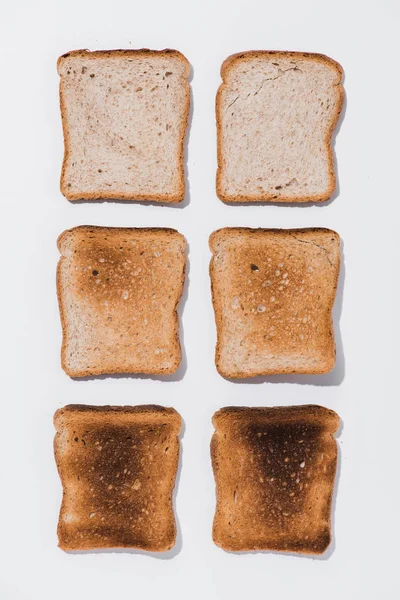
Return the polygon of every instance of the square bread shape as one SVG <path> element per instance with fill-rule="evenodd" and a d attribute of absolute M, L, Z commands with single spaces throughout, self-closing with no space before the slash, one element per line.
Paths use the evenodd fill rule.
<path fill-rule="evenodd" d="M 174 229 L 109 228 L 105 227 L 80 226 L 62 233 L 58 240 L 58 247 L 61 254 L 57 272 L 57 288 L 63 334 L 61 357 L 63 370 L 72 377 L 94 376 L 104 374 L 126 373 L 171 374 L 178 370 L 181 360 L 181 348 L 179 340 L 179 322 L 177 310 L 184 286 L 186 258 L 186 239 Z"/>
<path fill-rule="evenodd" d="M 88 200 L 107 199 L 149 201 L 175 203 L 182 201 L 185 193 L 184 172 L 184 141 L 190 105 L 189 76 L 190 64 L 182 54 L 174 50 L 153 51 L 147 50 L 125 50 L 97 51 L 77 50 L 61 56 L 57 65 L 60 78 L 60 98 L 65 150 L 61 179 L 61 191 L 68 200 Z"/>
<path fill-rule="evenodd" d="M 135 548 L 153 552 L 167 551 L 174 546 L 176 538 L 176 527 L 172 498 L 179 458 L 179 434 L 181 427 L 181 416 L 173 409 L 154 405 L 129 407 L 70 405 L 56 411 L 53 421 L 57 431 L 54 442 L 55 457 L 63 489 L 62 503 L 58 526 L 59 547 L 66 551 L 114 548 Z"/>
<path fill-rule="evenodd" d="M 342 109 L 344 94 L 342 83 L 343 70 L 337 62 L 323 55 L 298 52 L 251 51 L 231 56 L 223 63 L 221 70 L 222 83 L 217 93 L 216 106 L 218 153 L 217 192 L 220 199 L 227 202 L 316 202 L 328 200 L 332 195 L 336 186 L 332 137 Z"/>
<path fill-rule="evenodd" d="M 336 293 L 340 264 L 340 239 L 337 233 L 327 229 L 298 229 L 288 230 L 233 228 L 226 228 L 214 232 L 210 237 L 210 247 L 213 254 L 210 266 L 211 285 L 217 332 L 217 340 L 215 361 L 219 373 L 226 378 L 244 378 L 262 375 L 285 374 L 321 374 L 329 372 L 334 366 L 336 356 L 332 319 L 332 310 Z"/>
<path fill-rule="evenodd" d="M 331 542 L 331 510 L 337 460 L 337 445 L 333 435 L 339 427 L 340 419 L 335 412 L 316 405 L 266 408 L 226 407 L 214 414 L 213 421 L 215 431 L 211 444 L 211 454 L 216 486 L 217 503 L 213 528 L 213 541 L 227 551 L 250 551 L 265 550 L 315 554 L 322 554 Z"/>

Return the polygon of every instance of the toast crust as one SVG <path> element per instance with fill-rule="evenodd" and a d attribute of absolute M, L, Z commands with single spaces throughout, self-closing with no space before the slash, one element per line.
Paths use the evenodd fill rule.
<path fill-rule="evenodd" d="M 174 359 L 170 365 L 161 368 L 155 364 L 149 364 L 137 371 L 114 363 L 112 370 L 100 364 L 93 368 L 72 368 L 68 358 L 68 345 L 70 340 L 69 323 L 67 315 L 65 296 L 66 286 L 62 272 L 63 262 L 66 258 L 63 254 L 63 248 L 67 241 L 77 233 L 82 234 L 83 238 L 94 232 L 109 234 L 134 235 L 140 237 L 159 235 L 174 239 L 183 246 L 183 252 L 186 248 L 186 240 L 183 235 L 173 229 L 167 228 L 121 228 L 90 226 L 83 225 L 65 231 L 58 236 L 57 245 L 61 255 L 57 266 L 56 281 L 57 293 L 62 331 L 61 366 L 67 375 L 78 378 L 82 377 L 115 374 L 127 374 L 140 373 L 152 375 L 167 375 L 175 373 L 181 364 L 182 354 L 179 335 L 179 319 L 177 309 L 182 296 L 186 273 L 186 256 L 184 260 L 178 286 L 176 290 L 175 301 L 170 317 L 171 323 L 174 330 L 173 339 L 171 343 Z"/>
<path fill-rule="evenodd" d="M 344 89 L 341 82 L 343 77 L 343 69 L 339 63 L 325 55 L 316 53 L 281 51 L 261 51 L 250 51 L 234 54 L 225 59 L 220 70 L 222 81 L 217 91 L 216 100 L 217 146 L 217 160 L 218 166 L 216 176 L 216 192 L 219 199 L 227 203 L 248 203 L 255 202 L 292 203 L 323 202 L 330 199 L 336 188 L 336 177 L 334 160 L 334 153 L 332 145 L 332 136 L 340 117 L 344 101 Z M 337 96 L 337 109 L 327 129 L 325 143 L 329 159 L 329 171 L 330 183 L 326 193 L 314 195 L 306 195 L 299 197 L 271 194 L 238 194 L 234 195 L 225 193 L 221 180 L 226 162 L 224 158 L 222 135 L 223 124 L 222 107 L 222 95 L 227 86 L 226 81 L 228 74 L 236 62 L 245 62 L 257 58 L 262 58 L 266 56 L 274 56 L 278 58 L 288 58 L 317 61 L 329 67 L 337 73 L 337 79 L 335 85 Z"/>
<path fill-rule="evenodd" d="M 213 526 L 213 542 L 229 552 L 262 550 L 311 554 L 323 554 L 331 543 L 331 512 L 337 461 L 337 444 L 333 436 L 340 424 L 340 419 L 335 412 L 315 404 L 301 406 L 264 408 L 226 407 L 216 412 L 212 420 L 215 430 L 211 443 L 211 457 L 216 487 L 216 508 Z"/>
<path fill-rule="evenodd" d="M 63 491 L 58 527 L 59 547 L 65 551 L 88 550 L 112 548 L 134 548 L 152 552 L 166 552 L 174 546 L 176 539 L 176 526 L 172 498 L 178 465 L 180 448 L 179 437 L 182 421 L 180 415 L 173 409 L 155 405 L 133 406 L 101 406 L 69 405 L 56 411 L 54 418 L 56 433 L 54 440 L 54 453 Z"/>
<path fill-rule="evenodd" d="M 95 190 L 92 192 L 74 193 L 69 190 L 66 178 L 66 174 L 71 151 L 69 128 L 66 110 L 66 104 L 61 79 L 59 87 L 60 105 L 64 143 L 64 156 L 62 166 L 60 182 L 60 192 L 70 201 L 85 200 L 89 201 L 112 200 L 166 203 L 170 204 L 183 202 L 185 195 L 185 174 L 184 155 L 185 139 L 189 116 L 190 106 L 190 86 L 188 80 L 190 73 L 190 64 L 186 57 L 177 50 L 169 49 L 160 50 L 140 49 L 123 49 L 91 51 L 87 49 L 69 51 L 58 58 L 57 65 L 57 71 L 61 78 L 61 70 L 65 61 L 70 58 L 83 58 L 94 61 L 100 58 L 116 58 L 116 57 L 137 59 L 143 57 L 159 57 L 163 55 L 176 58 L 184 66 L 185 90 L 185 106 L 181 124 L 178 161 L 180 166 L 180 182 L 175 194 L 156 194 L 127 193 L 122 189 L 117 192 L 99 192 Z"/>
<path fill-rule="evenodd" d="M 303 374 L 314 375 L 327 373 L 333 369 L 336 359 L 336 352 L 331 314 L 336 294 L 340 268 L 340 236 L 335 232 L 326 228 L 282 229 L 223 228 L 212 233 L 209 240 L 210 249 L 213 254 L 210 263 L 211 290 L 217 333 L 215 363 L 220 376 L 231 379 L 241 379 L 259 376 L 283 374 Z M 302 272 L 311 277 L 309 261 L 319 260 L 322 256 L 328 264 L 319 275 L 319 281 L 314 281 L 311 285 L 325 285 L 326 275 L 330 277 L 330 286 L 326 291 L 322 312 L 324 316 L 319 318 L 318 327 L 322 324 L 325 329 L 317 335 L 309 331 L 307 339 L 301 331 L 293 347 L 289 331 L 294 328 L 294 308 L 288 303 L 276 322 L 274 310 L 278 310 L 280 298 L 284 302 L 285 295 L 289 293 L 292 277 L 295 287 L 292 293 L 297 308 L 302 306 L 302 291 L 313 293 L 313 287 L 303 288 Z M 288 263 L 283 268 L 277 257 L 283 243 L 288 249 L 285 254 L 292 258 L 299 254 L 297 273 L 290 272 Z M 228 303 L 225 282 L 234 276 L 234 268 L 241 273 L 241 283 L 236 281 L 232 288 L 236 290 L 232 302 L 236 301 L 235 311 Z M 235 344 L 234 355 L 227 359 L 225 355 L 227 331 L 231 325 L 236 323 L 238 318 L 240 323 L 237 328 L 236 335 L 232 337 Z M 270 342 L 275 344 L 274 349 L 275 356 L 271 356 L 265 341 L 271 328 L 275 330 L 273 334 L 281 342 L 279 347 L 271 336 Z M 250 340 L 247 345 L 246 365 L 239 365 L 238 354 L 247 335 Z M 324 335 L 324 344 L 312 354 L 308 350 L 308 344 Z M 249 261 L 248 282 L 254 285 L 249 297 L 243 270 L 243 260 Z M 254 293 L 259 294 L 263 303 L 248 310 L 248 306 L 254 303 Z M 294 363 L 288 350 L 288 341 L 292 344 L 291 352 L 293 356 L 304 357 L 304 361 Z M 250 366 L 249 361 L 259 351 L 257 365 Z M 222 255 L 228 256 L 222 270 L 219 260 Z M 276 268 L 279 276 L 286 279 L 272 281 Z M 245 249 L 243 257 L 237 255 L 241 243 Z M 259 340 L 251 344 L 252 336 L 263 336 Z M 268 265 L 266 274 L 262 276 L 262 265 Z M 283 365 L 280 360 L 283 355 L 288 359 Z M 243 295 L 246 299 L 242 304 L 239 300 Z M 308 315 L 313 309 L 307 304 Z M 305 248 L 312 253 L 308 258 Z M 282 284 L 278 291 L 276 283 Z M 269 290 L 274 290 L 269 296 Z"/>

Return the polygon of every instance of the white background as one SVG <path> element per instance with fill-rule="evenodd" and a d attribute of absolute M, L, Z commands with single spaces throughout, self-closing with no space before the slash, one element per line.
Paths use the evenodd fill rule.
<path fill-rule="evenodd" d="M 1 226 L 0 276 L 1 285 L 0 584 L 0 600 L 161 599 L 227 599 L 257 598 L 289 599 L 393 599 L 398 597 L 399 515 L 399 341 L 399 246 L 399 47 L 400 7 L 396 0 L 367 1 L 255 0 L 207 1 L 173 0 L 15 1 L 2 4 L 0 20 L 1 76 L 0 112 Z M 185 54 L 193 66 L 193 111 L 187 160 L 190 196 L 183 207 L 106 203 L 72 205 L 58 192 L 63 146 L 58 100 L 57 56 L 76 48 L 105 49 L 123 47 L 176 48 Z M 187 364 L 172 381 L 125 378 L 79 382 L 70 380 L 59 367 L 61 335 L 55 287 L 56 239 L 61 230 L 80 224 L 116 226 L 172 226 L 185 234 L 190 245 L 190 273 L 183 313 L 183 340 Z M 208 235 L 222 226 L 287 227 L 325 226 L 337 230 L 343 238 L 345 263 L 334 315 L 340 324 L 337 369 L 326 377 L 275 378 L 243 384 L 225 381 L 217 374 L 213 362 L 215 331 L 208 279 Z M 344 65 L 347 104 L 336 141 L 340 193 L 326 206 L 225 206 L 215 195 L 216 147 L 214 105 L 221 63 L 229 54 L 250 49 L 302 50 L 326 53 Z M 337 411 L 344 422 L 339 439 L 340 465 L 334 515 L 334 544 L 322 559 L 266 553 L 233 555 L 216 548 L 210 538 L 215 498 L 209 451 L 212 412 L 225 405 L 271 406 L 317 402 Z M 68 403 L 107 404 L 140 404 L 152 402 L 176 407 L 185 421 L 182 461 L 176 503 L 180 534 L 176 549 L 161 557 L 138 553 L 66 554 L 57 548 L 56 530 L 61 491 L 52 452 L 54 410 Z"/>

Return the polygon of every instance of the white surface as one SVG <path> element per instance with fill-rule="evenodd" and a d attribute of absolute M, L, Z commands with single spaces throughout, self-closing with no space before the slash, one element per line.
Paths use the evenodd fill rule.
<path fill-rule="evenodd" d="M 315 1 L 177 1 L 22 1 L 3 4 L 0 31 L 2 93 L 0 97 L 2 193 L 1 273 L 1 365 L 2 429 L 0 439 L 0 509 L 1 519 L 0 599 L 10 600 L 143 598 L 147 599 L 222 599 L 263 598 L 309 600 L 396 598 L 398 593 L 399 420 L 398 361 L 398 239 L 399 85 L 398 81 L 400 8 L 396 0 L 319 2 Z M 193 63 L 193 111 L 188 160 L 190 203 L 183 208 L 122 204 L 70 205 L 58 192 L 63 146 L 58 101 L 57 57 L 72 48 L 176 47 Z M 231 383 L 219 377 L 213 364 L 215 333 L 208 278 L 208 235 L 216 228 L 235 225 L 274 227 L 328 226 L 337 230 L 344 240 L 345 280 L 340 327 L 346 365 L 324 379 L 246 384 Z M 119 226 L 166 226 L 178 228 L 190 242 L 190 282 L 183 317 L 187 369 L 182 380 L 169 382 L 130 378 L 79 382 L 70 380 L 61 370 L 59 356 L 61 336 L 55 289 L 56 237 L 63 229 L 80 224 Z M 235 51 L 265 48 L 324 52 L 339 61 L 345 69 L 346 111 L 336 143 L 340 193 L 328 206 L 303 207 L 267 206 L 230 207 L 220 202 L 215 195 L 216 151 L 214 105 L 221 61 Z M 240 555 L 227 554 L 212 544 L 211 529 L 214 506 L 214 486 L 209 457 L 212 413 L 223 405 L 285 405 L 317 402 L 338 411 L 344 422 L 340 437 L 341 463 L 334 520 L 335 548 L 322 560 L 274 554 Z M 176 502 L 182 542 L 166 559 L 130 553 L 67 555 L 57 548 L 56 528 L 61 492 L 52 452 L 53 412 L 70 402 L 94 404 L 129 404 L 154 402 L 175 407 L 184 417 L 183 461 Z"/>

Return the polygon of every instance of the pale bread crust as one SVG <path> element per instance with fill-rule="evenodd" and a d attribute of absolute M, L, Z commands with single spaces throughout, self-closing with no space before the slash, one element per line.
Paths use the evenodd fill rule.
<path fill-rule="evenodd" d="M 216 176 L 216 192 L 219 199 L 225 202 L 230 203 L 268 202 L 283 203 L 323 202 L 330 199 L 336 188 L 336 178 L 334 162 L 334 154 L 332 146 L 332 135 L 338 123 L 344 101 L 344 89 L 341 83 L 343 76 L 343 69 L 340 64 L 323 54 L 299 52 L 273 51 L 263 51 L 249 51 L 235 54 L 228 57 L 221 66 L 221 75 L 222 81 L 217 92 L 216 101 L 217 145 L 217 158 L 218 166 Z M 225 80 L 229 71 L 240 61 L 246 61 L 256 58 L 262 58 L 269 56 L 280 58 L 307 59 L 320 62 L 337 71 L 337 109 L 333 119 L 327 127 L 325 144 L 329 154 L 329 171 L 331 183 L 327 192 L 319 195 L 298 197 L 270 194 L 238 194 L 234 196 L 226 193 L 221 182 L 222 173 L 225 166 L 225 161 L 222 143 L 222 93 L 226 85 Z"/>
<path fill-rule="evenodd" d="M 62 271 L 63 262 L 66 258 L 61 256 L 57 267 L 56 282 L 62 332 L 61 363 L 62 368 L 70 377 L 81 377 L 114 374 L 128 374 L 139 373 L 159 375 L 168 375 L 176 372 L 181 364 L 182 354 L 179 336 L 179 320 L 177 310 L 182 294 L 185 280 L 186 266 L 186 257 L 184 254 L 182 268 L 177 264 L 179 283 L 176 293 L 174 307 L 170 314 L 169 319 L 174 331 L 173 338 L 170 343 L 174 358 L 169 367 L 161 369 L 157 362 L 147 364 L 145 368 L 138 370 L 121 367 L 115 363 L 111 371 L 106 364 L 100 364 L 94 369 L 72 367 L 68 360 L 68 345 L 70 337 L 69 326 L 65 305 L 66 285 Z M 175 241 L 178 247 L 182 245 L 185 250 L 187 246 L 186 241 L 183 235 L 173 229 L 161 228 L 120 228 L 89 226 L 81 226 L 62 232 L 57 241 L 57 246 L 62 256 L 64 243 L 69 239 L 77 234 L 85 237 L 91 232 L 102 234 L 112 233 L 124 236 L 163 236 Z M 93 331 L 93 341 L 96 341 L 96 331 Z M 101 258 L 101 250 L 98 258 Z"/>
<path fill-rule="evenodd" d="M 221 376 L 231 379 L 240 379 L 266 375 L 289 374 L 309 374 L 314 375 L 327 373 L 333 369 L 336 359 L 336 352 L 332 319 L 331 315 L 336 293 L 340 268 L 340 236 L 332 230 L 321 228 L 295 229 L 277 229 L 223 228 L 212 233 L 209 240 L 210 249 L 213 254 L 210 263 L 210 272 L 211 288 L 217 333 L 215 360 L 216 368 Z M 315 246 L 326 254 L 331 271 L 332 283 L 327 292 L 326 310 L 329 315 L 329 323 L 322 321 L 324 328 L 319 337 L 323 336 L 326 351 L 322 357 L 319 352 L 315 358 L 315 363 L 309 359 L 306 364 L 290 365 L 283 368 L 280 364 L 280 356 L 275 356 L 275 360 L 266 358 L 261 368 L 237 367 L 232 358 L 229 364 L 223 359 L 224 351 L 224 343 L 233 317 L 227 313 L 226 305 L 227 299 L 224 284 L 231 277 L 224 269 L 222 273 L 217 265 L 218 255 L 235 250 L 235 243 L 249 241 L 260 240 L 266 244 L 258 250 L 257 260 L 265 261 L 271 247 L 279 248 L 280 242 L 285 244 L 293 242 L 292 254 L 299 252 L 298 242 L 303 252 L 310 250 Z M 278 337 L 284 334 L 285 324 L 284 320 L 280 322 L 269 322 L 268 327 L 274 325 Z M 296 354 L 300 357 L 306 352 L 307 339 L 296 346 Z M 248 320 L 246 334 L 253 335 L 255 329 L 250 320 L 256 318 L 256 313 Z M 326 271 L 322 268 L 317 277 L 321 285 L 325 285 Z M 333 243 L 331 247 L 325 248 L 320 244 L 325 237 Z M 250 264 L 254 255 L 254 247 L 246 258 Z M 246 282 L 244 282 L 238 293 L 247 293 Z M 291 284 L 286 288 L 282 279 L 283 294 L 287 294 Z M 233 245 L 225 249 L 223 244 L 229 244 L 233 239 Z M 280 352 L 285 352 L 285 345 L 281 343 Z M 258 330 L 263 333 L 265 326 L 260 325 Z M 236 347 L 241 340 L 234 337 Z M 235 264 L 235 268 L 242 268 L 242 264 Z M 258 318 L 268 313 L 266 312 L 257 315 Z M 274 261 L 271 268 L 278 268 Z M 267 303 L 264 308 L 272 306 Z M 317 244 L 312 238 L 318 239 Z M 303 236 L 304 240 L 297 236 Z M 264 279 L 270 277 L 265 275 Z"/>
<path fill-rule="evenodd" d="M 216 488 L 216 508 L 213 525 L 213 542 L 224 550 L 232 552 L 272 551 L 301 553 L 318 555 L 326 551 L 332 539 L 331 512 L 337 461 L 337 443 L 333 436 L 340 424 L 340 418 L 334 411 L 315 405 L 263 408 L 235 407 L 225 407 L 215 413 L 212 420 L 215 430 L 211 443 L 211 456 Z"/>
<path fill-rule="evenodd" d="M 140 49 L 125 49 L 90 51 L 86 49 L 81 49 L 68 52 L 58 58 L 57 65 L 57 70 L 60 75 L 61 65 L 67 58 L 82 57 L 89 60 L 95 60 L 100 57 L 130 57 L 134 58 L 165 55 L 176 58 L 185 68 L 184 75 L 186 79 L 185 90 L 185 111 L 182 117 L 182 131 L 180 141 L 180 150 L 177 160 L 181 167 L 180 184 L 175 194 L 130 194 L 125 192 L 95 193 L 72 193 L 68 188 L 66 181 L 67 164 L 71 152 L 68 120 L 66 114 L 66 108 L 61 79 L 59 88 L 60 104 L 64 142 L 64 154 L 60 182 L 60 192 L 70 201 L 86 200 L 90 201 L 105 200 L 121 200 L 168 203 L 179 203 L 184 200 L 185 194 L 184 151 L 185 138 L 188 122 L 190 107 L 190 88 L 188 79 L 190 72 L 190 64 L 186 57 L 177 50 L 169 49 L 160 50 Z"/>
<path fill-rule="evenodd" d="M 58 524 L 59 547 L 65 551 L 77 551 L 112 548 L 134 548 L 151 552 L 166 552 L 175 545 L 177 531 L 172 498 L 178 466 L 180 449 L 179 435 L 182 423 L 180 415 L 174 409 L 154 405 L 132 406 L 101 406 L 69 405 L 56 411 L 54 418 L 56 433 L 54 440 L 54 453 L 63 491 L 63 495 Z M 147 462 L 149 452 L 145 445 L 155 442 L 158 446 L 152 450 L 152 461 Z M 149 501 L 155 506 L 151 515 L 145 513 Z M 102 446 L 96 438 L 111 437 L 109 441 L 105 439 Z"/>

